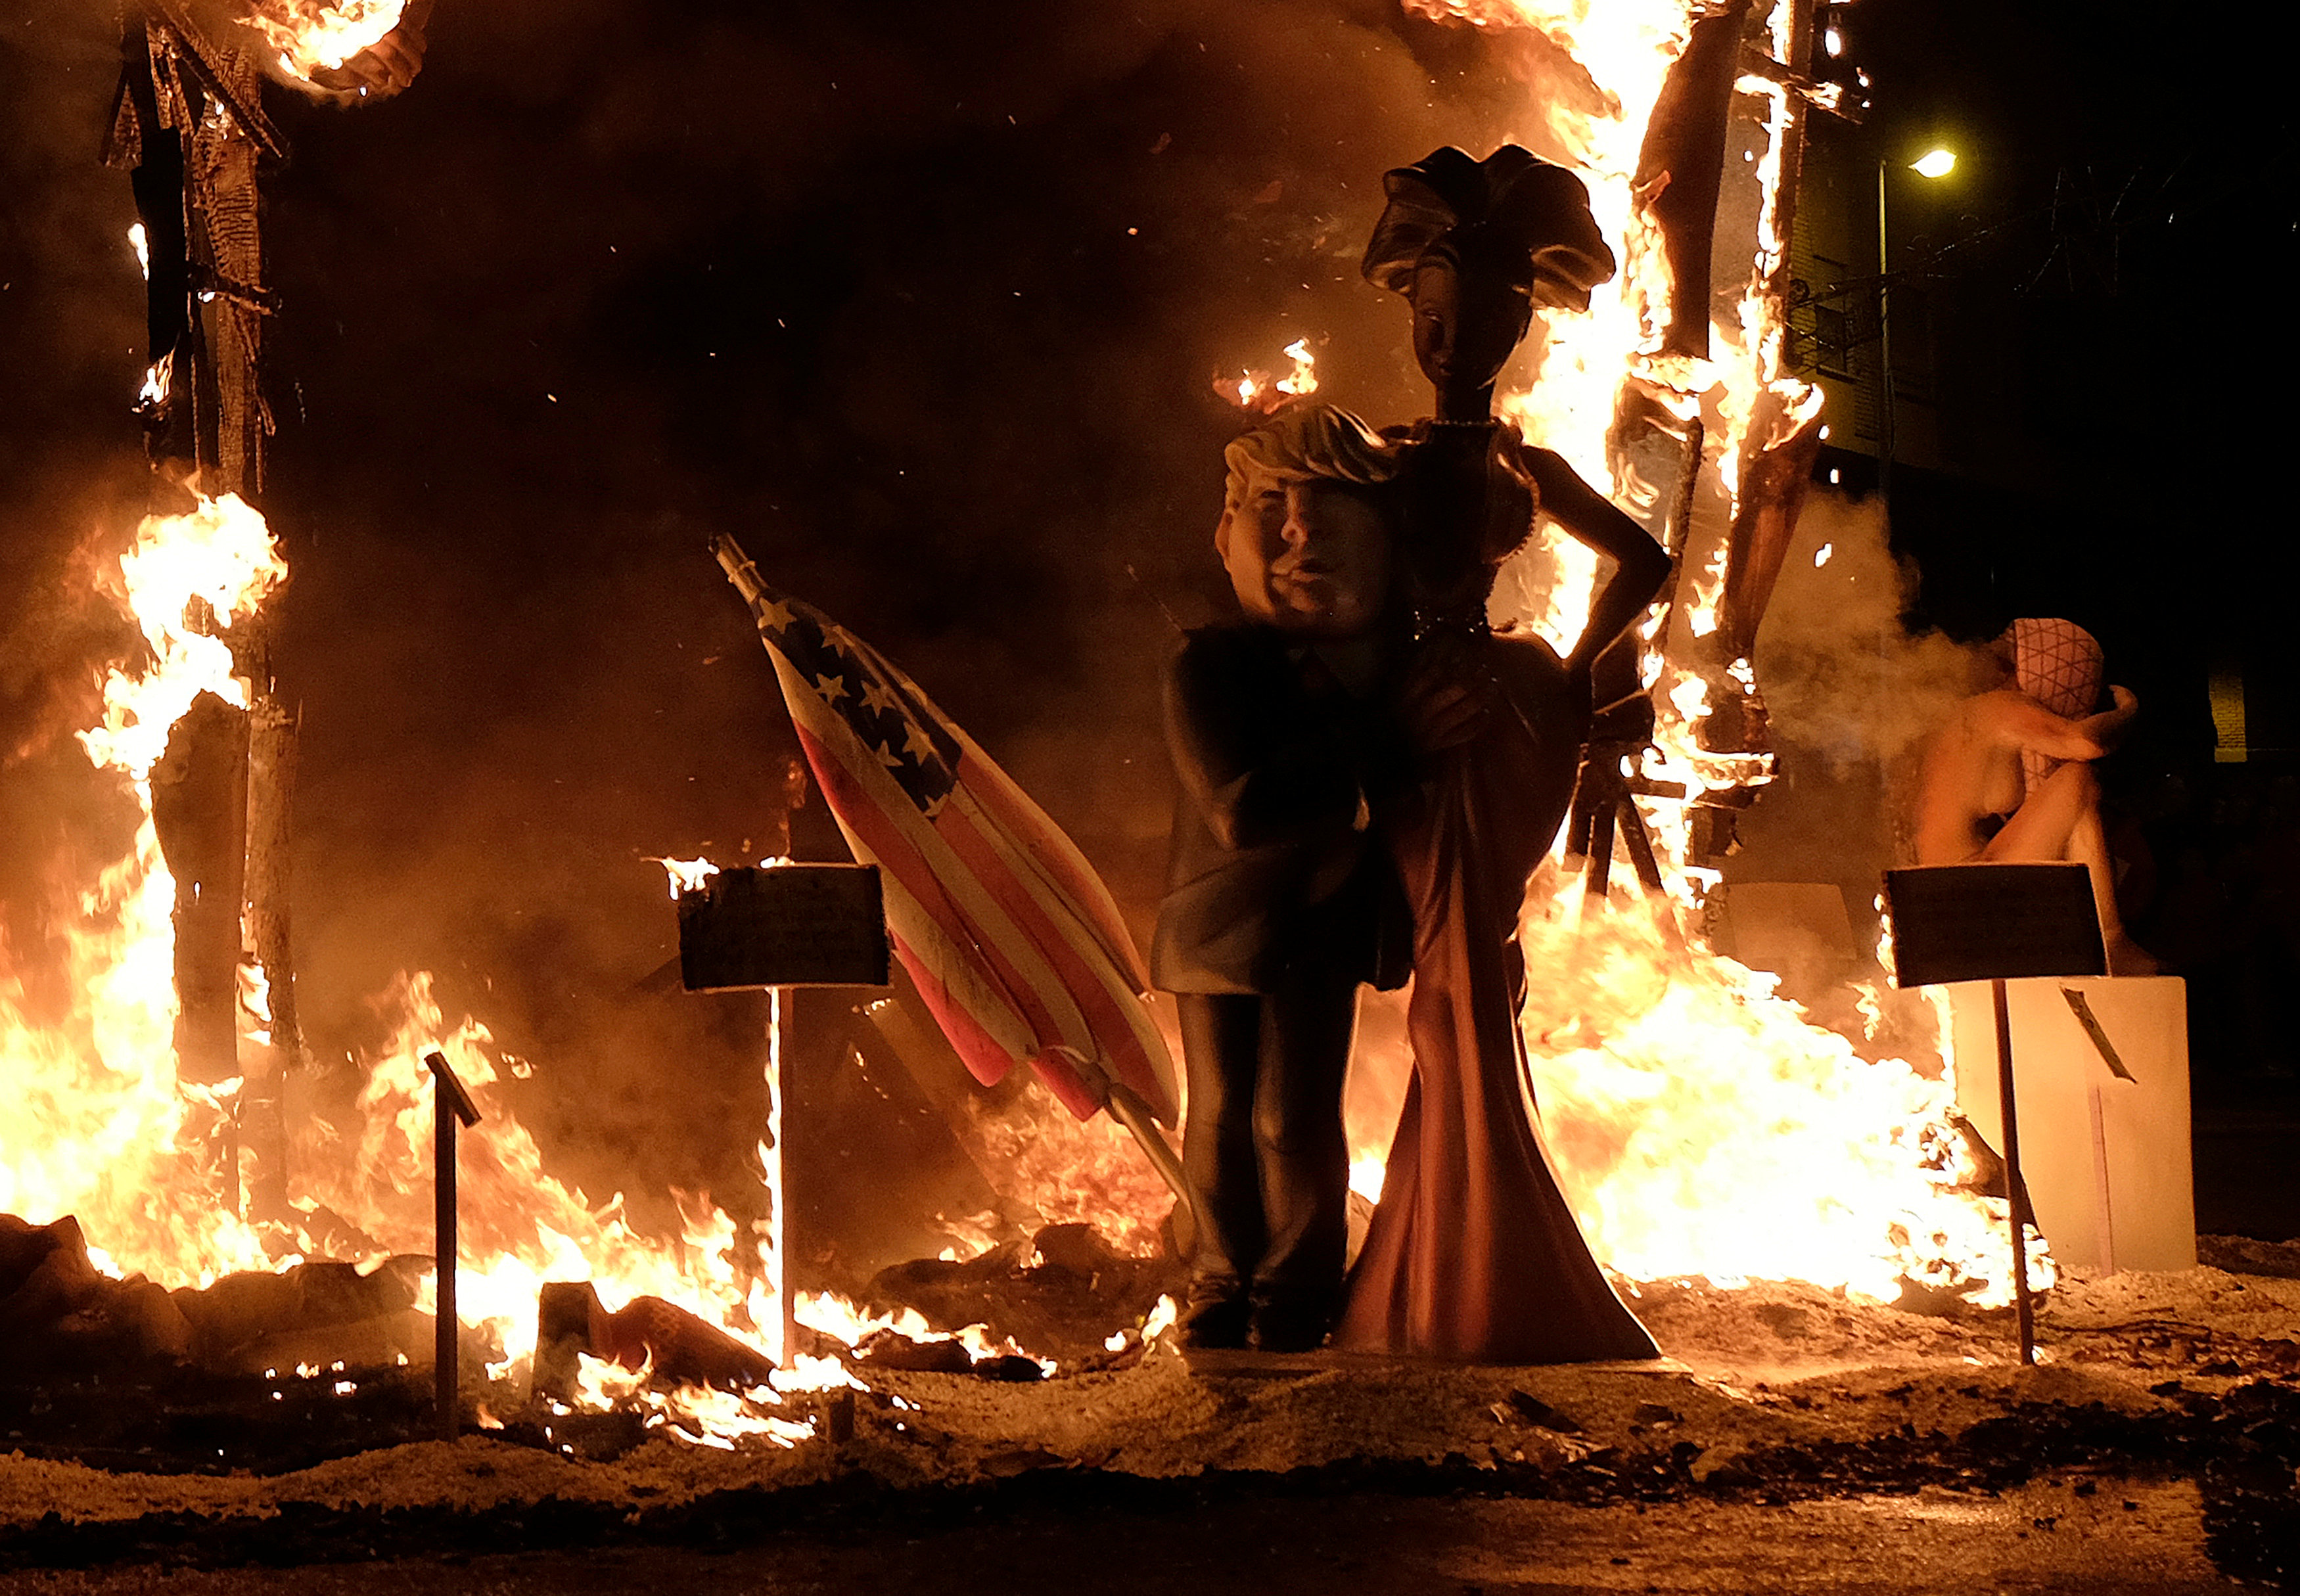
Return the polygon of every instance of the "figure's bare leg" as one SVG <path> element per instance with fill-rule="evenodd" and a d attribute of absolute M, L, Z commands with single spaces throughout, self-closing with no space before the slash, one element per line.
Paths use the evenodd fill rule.
<path fill-rule="evenodd" d="M 2122 925 L 2115 901 L 2112 867 L 2096 804 L 2088 808 L 2071 835 L 2067 857 L 2072 861 L 2085 863 L 2089 870 L 2106 948 L 2109 974 L 2120 976 L 2154 975 L 2161 969 L 2160 962 L 2129 937 Z"/>
<path fill-rule="evenodd" d="M 2126 935 L 2114 900 L 2112 874 L 2099 816 L 2097 780 L 2088 764 L 2070 763 L 2052 773 L 2020 808 L 1979 857 L 1993 862 L 2079 862 L 2088 867 L 2112 975 L 2155 974 L 2159 964 Z"/>

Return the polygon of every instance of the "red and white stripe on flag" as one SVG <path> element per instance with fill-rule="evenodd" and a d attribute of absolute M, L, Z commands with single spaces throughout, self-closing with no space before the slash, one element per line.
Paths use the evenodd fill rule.
<path fill-rule="evenodd" d="M 1071 1055 L 1131 1088 L 1169 1125 L 1178 1111 L 1172 1060 L 1142 998 L 1147 972 L 1110 894 L 1075 844 L 990 758 L 875 650 L 796 601 L 771 596 L 754 605 L 804 749 L 831 810 L 858 859 L 880 867 L 894 949 L 955 1050 L 979 1080 L 996 1084 L 1015 1062 L 1026 1062 L 1078 1118 L 1090 1118 L 1103 1100 Z"/>

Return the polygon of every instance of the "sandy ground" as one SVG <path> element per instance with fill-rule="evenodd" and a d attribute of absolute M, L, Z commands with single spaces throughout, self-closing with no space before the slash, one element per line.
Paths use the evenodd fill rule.
<path fill-rule="evenodd" d="M 1661 1365 L 1512 1368 L 1442 1367 L 1336 1358 L 1185 1357 L 1161 1344 L 1130 1367 L 1015 1385 L 958 1375 L 876 1371 L 854 1399 L 852 1438 L 715 1451 L 654 1435 L 600 1461 L 484 1434 L 381 1448 L 284 1475 L 129 1474 L 18 1453 L 0 1457 L 0 1567 L 22 1589 L 82 1589 L 39 1568 L 126 1565 L 335 1563 L 419 1552 L 475 1556 L 454 1589 L 592 1589 L 549 1561 L 553 1546 L 589 1546 L 612 1561 L 635 1542 L 689 1553 L 701 1543 L 757 1559 L 765 1534 L 829 1535 L 820 1556 L 737 1580 L 729 1563 L 693 1589 L 811 1590 L 838 1584 L 836 1540 L 871 1542 L 892 1588 L 905 1552 L 871 1528 L 900 1521 L 947 1542 L 975 1522 L 1045 1518 L 1050 1549 L 1087 1524 L 1127 1520 L 1142 1538 L 1196 1542 L 1177 1522 L 1235 1507 L 1245 1545 L 1251 1518 L 1344 1525 L 1360 1497 L 1417 1521 L 1415 1562 L 1383 1572 L 1386 1590 L 2217 1590 L 2194 1482 L 2204 1482 L 2219 1524 L 2235 1500 L 2280 1515 L 2295 1495 L 2288 1439 L 2300 1405 L 2300 1281 L 2204 1269 L 2066 1283 L 2043 1309 L 2039 1367 L 2017 1364 L 2008 1314 L 1946 1319 L 1856 1304 L 1808 1286 L 1646 1288 L 1638 1306 L 1671 1356 Z M 1853 1583 L 1795 1583 L 1905 1545 L 1939 1561 Z M 1610 1560 L 1641 1534 L 1669 1547 L 1668 1584 L 1637 1579 Z M 1375 1566 L 1356 1532 L 1335 1528 L 1332 1556 Z M 364 1574 L 339 1568 L 307 1589 L 368 1590 Z M 104 1589 L 264 1589 L 163 1581 Z M 1546 1574 L 1523 1555 L 1530 1544 L 1563 1561 Z M 526 1559 L 479 1577 L 498 1548 Z M 821 1399 L 793 1394 L 788 1412 L 805 1417 Z M 1262 1586 L 1338 1590 L 1352 1581 Z M 1611 1544 L 1601 1567 L 1582 1551 Z"/>
<path fill-rule="evenodd" d="M 933 1591 L 943 1596 L 1031 1596 L 1056 1592 L 1246 1592 L 1278 1596 L 1362 1591 L 1390 1596 L 1562 1596 L 1567 1592 L 1894 1592 L 1897 1596 L 1971 1596 L 1995 1592 L 2172 1595 L 2238 1589 L 2203 1556 L 2200 1501 L 2193 1485 L 2155 1483 L 2079 1498 L 2066 1483 L 2041 1482 L 1995 1497 L 1935 1492 L 1759 1507 L 1711 1502 L 1600 1509 L 1512 1499 L 1421 1500 L 1374 1496 L 1199 1504 L 1185 1511 L 1120 1511 L 1085 1517 L 1026 1510 L 940 1532 L 913 1533 L 892 1522 L 879 1534 L 783 1537 L 772 1544 L 714 1554 L 665 1548 L 404 1559 L 325 1567 L 203 1569 L 138 1567 L 0 1574 L 0 1591 L 78 1596 L 555 1596 L 657 1588 L 708 1596 Z"/>

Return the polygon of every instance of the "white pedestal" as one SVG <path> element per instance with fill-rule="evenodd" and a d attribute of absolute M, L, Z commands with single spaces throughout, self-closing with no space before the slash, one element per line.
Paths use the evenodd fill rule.
<path fill-rule="evenodd" d="M 2179 1270 L 2196 1266 L 2185 982 L 2174 977 L 2027 978 L 2007 983 L 2021 1163 L 2038 1226 L 2062 1263 L 2104 1269 Z M 1990 985 L 1969 982 L 1950 986 L 1960 1105 L 1991 1147 L 2003 1148 Z M 2133 1081 L 2115 1077 L 2062 994 L 2063 987 L 2081 993 Z"/>

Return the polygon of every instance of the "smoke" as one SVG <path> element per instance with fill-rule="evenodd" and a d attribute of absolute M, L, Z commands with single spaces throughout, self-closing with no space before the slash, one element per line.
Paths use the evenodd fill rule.
<path fill-rule="evenodd" d="M 1915 572 L 1891 552 L 1881 503 L 1817 487 L 1809 496 L 1757 637 L 1753 665 L 1777 735 L 1841 772 L 1857 762 L 1894 767 L 1944 722 L 1957 702 L 1983 686 L 1986 650 L 1954 643 L 1936 632 L 1910 636 L 1900 621 L 1914 592 Z"/>
<path fill-rule="evenodd" d="M 1771 718 L 1779 771 L 1738 827 L 1739 850 L 1724 863 L 1730 949 L 1744 959 L 1770 958 L 1786 993 L 1867 1053 L 1930 1057 L 1930 1010 L 1912 993 L 1882 993 L 1882 1028 L 1858 1010 L 1847 977 L 1878 980 L 1871 960 L 1878 938 L 1873 907 L 1886 869 L 1910 862 L 1902 838 L 1923 744 L 1969 694 L 1988 685 L 1986 652 L 1931 633 L 1912 636 L 1902 624 L 1916 574 L 1891 552 L 1881 503 L 1818 487 L 1810 494 L 1757 636 L 1753 666 Z M 1746 883 L 1835 886 L 1846 915 L 1843 922 L 1821 910 L 1808 894 L 1788 921 L 1786 905 L 1733 892 Z"/>

